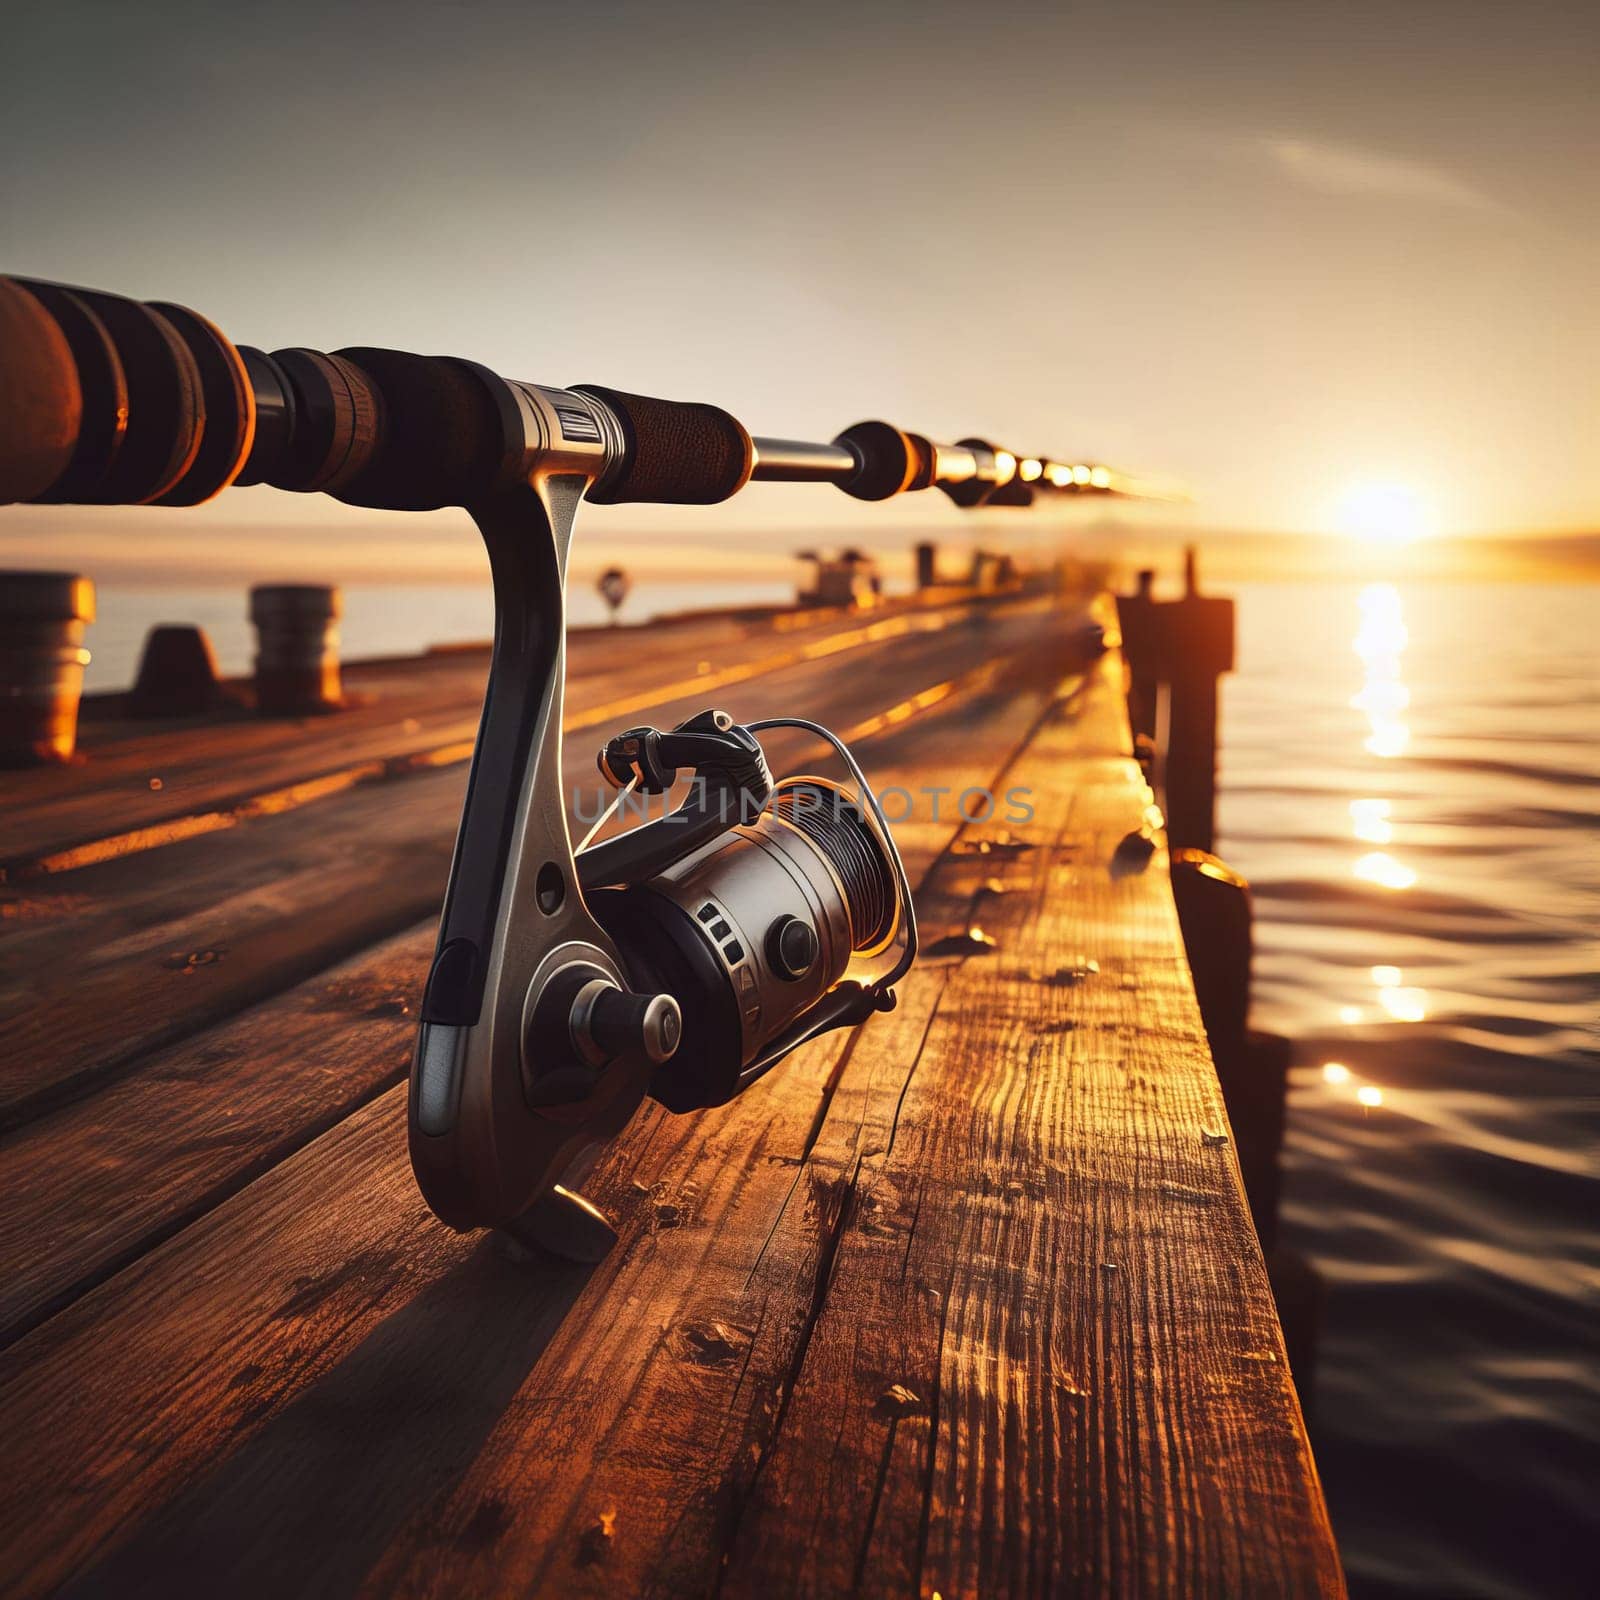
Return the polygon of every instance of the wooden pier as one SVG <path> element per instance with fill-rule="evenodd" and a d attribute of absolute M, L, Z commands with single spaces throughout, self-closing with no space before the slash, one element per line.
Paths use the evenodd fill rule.
<path fill-rule="evenodd" d="M 487 660 L 466 651 L 345 667 L 346 711 L 274 722 L 241 711 L 156 724 L 89 707 L 77 766 L 0 775 L 0 1345 L 0 1592 L 114 1595 L 1280 1596 L 1342 1594 L 1343 1584 L 1180 940 L 1158 819 L 1131 749 L 1119 658 L 1085 649 L 1084 610 L 1048 593 L 983 596 L 943 590 L 867 613 L 724 614 L 573 635 L 568 696 L 568 779 L 583 786 L 605 733 L 719 704 L 743 719 L 800 711 L 849 738 L 876 784 L 919 796 L 901 837 L 929 948 L 892 1014 L 813 1046 L 727 1108 L 678 1119 L 648 1105 L 584 1182 L 622 1236 L 600 1265 L 581 1268 L 446 1230 L 425 1210 L 406 1163 L 404 1081 Z M 955 799 L 966 789 L 1026 790 L 1031 821 L 962 822 Z M 774 770 L 820 758 L 799 739 L 774 745 Z"/>

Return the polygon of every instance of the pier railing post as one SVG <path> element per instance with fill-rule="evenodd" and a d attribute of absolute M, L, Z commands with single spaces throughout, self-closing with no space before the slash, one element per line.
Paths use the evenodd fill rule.
<path fill-rule="evenodd" d="M 334 710 L 342 703 L 337 625 L 343 609 L 339 589 L 326 585 L 260 585 L 250 591 L 250 616 L 257 629 L 258 644 L 255 665 L 257 708 L 264 715 L 302 715 Z"/>
<path fill-rule="evenodd" d="M 70 761 L 74 754 L 83 676 L 90 654 L 83 646 L 85 627 L 95 616 L 95 589 L 90 579 L 68 573 L 11 571 L 0 574 L 0 766 L 16 767 Z"/>
<path fill-rule="evenodd" d="M 1288 1068 L 1287 1042 L 1249 1028 L 1253 950 L 1253 905 L 1247 882 L 1214 855 L 1196 848 L 1173 848 L 1171 863 L 1173 890 L 1195 990 L 1232 1128 L 1251 1214 L 1264 1249 L 1270 1251 L 1276 1243 Z"/>
<path fill-rule="evenodd" d="M 1153 739 L 1155 735 L 1159 687 L 1162 677 L 1161 650 L 1153 588 L 1155 574 L 1152 569 L 1142 569 L 1137 576 L 1137 587 L 1134 594 L 1116 597 L 1124 657 L 1128 668 L 1128 701 L 1130 721 L 1135 738 Z"/>
<path fill-rule="evenodd" d="M 1185 554 L 1185 596 L 1161 609 L 1166 613 L 1169 699 L 1166 763 L 1166 805 L 1169 836 L 1174 845 L 1211 851 L 1215 844 L 1218 677 L 1234 668 L 1235 610 L 1232 599 L 1203 596 L 1198 591 L 1195 553 L 1192 547 Z"/>

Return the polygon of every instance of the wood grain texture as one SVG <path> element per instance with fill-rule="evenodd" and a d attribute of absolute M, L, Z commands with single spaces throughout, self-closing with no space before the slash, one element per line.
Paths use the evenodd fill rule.
<path fill-rule="evenodd" d="M 153 1056 L 102 1089 L 0 1138 L 0 1161 L 8 1175 L 8 1205 L 0 1216 L 0 1346 L 402 1077 L 408 1065 L 421 987 L 434 946 L 432 920 L 270 1000 Z M 914 784 L 952 743 L 964 751 L 961 773 L 980 783 L 991 780 L 1040 712 L 1044 690 L 1032 672 L 955 694 L 861 740 L 859 751 L 883 784 Z M 917 882 L 957 827 L 953 807 L 938 821 L 928 814 L 899 831 L 908 871 Z"/>
<path fill-rule="evenodd" d="M 628 1275 L 617 1310 L 564 1317 L 584 1273 L 538 1260 L 509 1268 L 494 1245 L 450 1236 L 427 1216 L 405 1166 L 402 1090 L 388 1094 L 42 1327 L 8 1354 L 0 1408 L 15 1461 L 29 1463 L 0 1512 L 0 1525 L 29 1529 L 15 1555 L 28 1587 L 48 1587 L 149 1512 L 147 1540 L 93 1580 L 137 1592 L 142 1565 L 159 1574 L 172 1557 L 171 1532 L 191 1551 L 215 1537 L 214 1558 L 236 1592 L 337 1591 L 350 1574 L 338 1563 L 376 1561 L 402 1519 L 464 1469 L 459 1440 L 514 1405 L 546 1340 L 559 1338 L 575 1423 L 597 1420 L 588 1396 L 610 1417 L 650 1426 L 638 1393 L 650 1383 L 723 1386 L 731 1375 L 714 1314 L 699 1315 L 714 1251 L 731 1297 L 794 1182 L 842 1047 L 820 1044 L 771 1081 L 782 1093 L 751 1093 L 723 1111 L 680 1120 L 648 1108 L 587 1187 L 623 1225 L 637 1247 L 600 1267 L 596 1276 Z M 662 1346 L 658 1323 L 678 1307 L 683 1325 L 639 1384 L 607 1387 L 597 1337 Z M 1027 728 L 1027 716 L 997 715 L 961 742 L 993 772 Z M 329 1459 L 330 1435 L 290 1450 L 300 1463 L 286 1471 L 280 1440 L 352 1406 L 369 1414 Z M 438 1392 L 463 1337 L 465 1361 L 496 1400 L 488 1412 Z M 409 1415 L 418 1431 L 392 1449 L 369 1434 L 368 1422 Z M 327 1516 L 343 1527 L 344 1558 L 316 1548 L 307 1523 Z M 235 1493 L 256 1501 L 260 1537 L 228 1555 L 244 1524 Z M 233 1458 L 243 1476 L 225 1490 L 204 1471 L 211 1459 Z M 559 1452 L 547 1460 L 553 1478 L 581 1491 Z M 534 1307 L 542 1334 L 528 1342 L 521 1327 Z M 983 781 L 982 769 L 963 763 L 952 775 Z M 796 1304 L 810 1300 L 809 1280 L 791 1286 Z M 344 1497 L 359 1481 L 361 1510 Z M 571 1507 L 552 1494 L 549 1513 Z"/>
<path fill-rule="evenodd" d="M 899 1009 L 848 1038 L 820 1042 L 730 1106 L 684 1119 L 646 1109 L 583 1186 L 618 1220 L 621 1245 L 596 1269 L 511 1256 L 497 1240 L 453 1236 L 428 1217 L 405 1167 L 402 1090 L 386 1091 L 141 1255 L 0 1355 L 0 1571 L 16 1593 L 167 1594 L 195 1583 L 228 1594 L 1340 1594 L 1342 1584 L 1189 984 L 1161 853 L 1114 877 L 1116 844 L 1146 821 L 1118 695 L 1105 671 L 1070 696 L 999 780 L 1033 790 L 1032 825 L 917 835 L 931 867 L 918 898 L 935 954 L 905 984 Z M 360 1073 L 399 1021 L 336 1018 L 337 1047 L 297 1079 L 289 996 L 232 1026 L 264 1093 L 275 1068 L 303 1119 L 314 1072 Z M 994 726 L 912 721 L 873 767 L 939 782 L 994 768 L 1021 697 L 996 694 Z M 204 1194 L 203 1161 L 171 1193 Z M 403 938 L 362 967 L 411 958 Z M 960 939 L 976 923 L 994 944 Z"/>
<path fill-rule="evenodd" d="M 442 896 L 466 775 L 465 762 L 399 780 L 364 784 L 298 809 L 256 817 L 246 824 L 3 891 L 6 963 L 0 982 L 0 1128 L 17 1125 L 100 1081 L 147 1051 L 174 1043 L 435 912 Z M 583 728 L 568 741 L 567 782 L 585 792 L 594 789 L 592 738 L 643 699 L 654 701 L 651 714 L 667 725 L 717 698 L 745 717 L 779 714 L 801 704 L 846 727 L 860 712 L 892 708 L 900 697 L 1036 645 L 1042 616 L 1036 604 L 891 616 L 804 637 L 794 645 L 723 665 L 722 678 L 735 671 L 750 674 L 709 690 L 720 674 L 669 680 L 647 661 L 619 679 L 590 679 L 569 701 L 569 724 Z M 865 684 L 846 665 L 864 651 L 874 664 Z"/>
<path fill-rule="evenodd" d="M 113 712 L 115 703 L 85 702 L 79 745 L 82 758 L 73 766 L 0 772 L 0 882 L 26 881 L 42 858 L 100 839 L 109 832 L 158 827 L 199 812 L 229 810 L 268 790 L 361 765 L 396 767 L 473 738 L 488 665 L 487 650 L 449 650 L 426 656 L 349 664 L 343 669 L 348 707 L 338 715 L 262 720 L 244 707 L 203 719 L 140 721 Z M 881 624 L 958 615 L 973 602 L 947 596 L 941 602 L 908 597 L 869 617 L 830 610 L 779 612 L 760 622 L 715 613 L 621 630 L 579 629 L 568 635 L 569 711 L 623 698 L 649 698 L 649 690 L 731 668 L 761 671 L 830 639 L 847 640 Z"/>
<path fill-rule="evenodd" d="M 867 1097 L 859 1118 L 830 1118 L 812 1158 L 841 1172 L 849 1186 L 826 1291 L 773 1438 L 734 1517 L 723 1582 L 726 1593 L 1290 1595 L 1340 1593 L 1342 1582 L 1190 985 L 1161 856 L 1120 877 L 1111 864 L 1147 798 L 1131 764 L 1113 757 L 1123 740 L 1119 711 L 1100 693 L 1040 734 L 1029 760 L 1069 781 L 1043 789 L 1028 849 L 997 865 L 1003 892 L 974 909 L 994 948 L 955 959 L 900 1085 Z"/>

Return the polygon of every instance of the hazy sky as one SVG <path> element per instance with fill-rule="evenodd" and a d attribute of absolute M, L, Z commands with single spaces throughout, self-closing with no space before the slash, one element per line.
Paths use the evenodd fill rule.
<path fill-rule="evenodd" d="M 519 378 L 597 383 L 724 403 L 757 432 L 827 437 L 861 416 L 1173 474 L 1195 490 L 1197 526 L 1317 529 L 1352 483 L 1400 481 L 1432 502 L 1446 531 L 1600 525 L 1600 10 L 1580 5 L 527 5 L 10 5 L 0 77 L 0 234 L 13 269 L 195 306 L 239 340 L 267 346 L 381 344 L 475 357 Z M 347 525 L 330 503 L 253 489 L 198 513 L 136 512 L 151 539 L 229 523 Z M 834 492 L 756 487 L 720 516 L 740 526 L 954 515 L 925 504 L 865 512 Z M 32 512 L 0 512 L 0 534 L 44 527 Z M 653 514 L 606 512 L 619 533 Z"/>

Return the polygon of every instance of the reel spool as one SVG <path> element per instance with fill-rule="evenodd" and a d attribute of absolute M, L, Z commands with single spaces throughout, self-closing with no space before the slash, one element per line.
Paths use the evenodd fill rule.
<path fill-rule="evenodd" d="M 915 915 L 902 864 L 886 820 L 847 750 L 825 730 L 818 730 L 848 762 L 861 787 L 858 793 L 828 779 L 795 775 L 773 784 L 762 766 L 763 782 L 721 788 L 713 805 L 690 806 L 623 836 L 629 855 L 609 868 L 598 850 L 580 853 L 576 862 L 594 914 L 641 985 L 674 996 L 682 1015 L 682 1042 L 653 1075 L 648 1092 L 671 1111 L 683 1112 L 725 1103 L 769 1071 L 800 1043 L 894 1005 L 893 987 L 917 953 Z M 707 711 L 674 732 L 709 728 L 759 747 L 752 729 L 737 727 L 725 713 Z M 691 843 L 700 815 L 724 819 L 716 833 Z M 614 740 L 601 755 L 601 770 L 614 777 Z M 864 979 L 862 968 L 875 961 L 878 975 Z M 633 743 L 642 730 L 633 730 L 619 740 Z M 785 725 L 782 718 L 756 727 Z"/>

